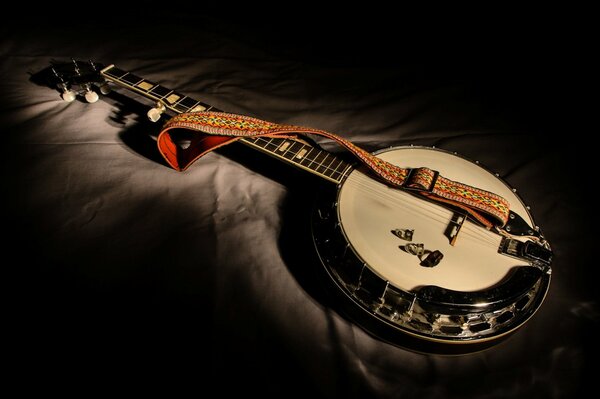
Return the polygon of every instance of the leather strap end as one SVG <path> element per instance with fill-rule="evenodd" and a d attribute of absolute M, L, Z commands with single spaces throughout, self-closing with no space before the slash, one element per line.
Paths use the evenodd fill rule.
<path fill-rule="evenodd" d="M 157 139 L 157 144 L 159 152 L 170 166 L 177 171 L 184 171 L 199 158 L 205 154 L 215 149 L 238 139 L 238 137 L 216 136 L 208 135 L 198 132 L 197 136 L 194 138 L 188 147 L 184 148 L 180 146 L 174 141 L 171 129 L 166 129 L 161 132 Z"/>

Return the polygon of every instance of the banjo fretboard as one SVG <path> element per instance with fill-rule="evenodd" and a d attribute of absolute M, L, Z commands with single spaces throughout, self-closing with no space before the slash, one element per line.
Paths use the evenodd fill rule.
<path fill-rule="evenodd" d="M 341 183 L 345 176 L 352 168 L 351 164 L 328 152 L 315 147 L 305 142 L 293 139 L 264 137 L 250 138 L 246 137 L 239 140 L 243 143 L 300 168 L 308 171 L 335 183 Z M 148 80 L 111 65 L 102 70 L 101 74 L 108 80 L 137 93 L 160 104 L 170 111 L 177 113 L 208 111 L 221 111 L 212 106 Z"/>

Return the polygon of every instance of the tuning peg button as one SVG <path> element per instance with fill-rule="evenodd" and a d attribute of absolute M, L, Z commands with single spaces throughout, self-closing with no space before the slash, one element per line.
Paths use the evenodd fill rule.
<path fill-rule="evenodd" d="M 75 100 L 76 96 L 76 94 L 73 90 L 65 89 L 61 95 L 62 99 L 67 102 L 71 102 Z"/>
<path fill-rule="evenodd" d="M 153 108 L 148 111 L 147 115 L 150 121 L 155 122 L 156 122 L 160 119 L 162 112 L 161 110 L 156 108 Z"/>
<path fill-rule="evenodd" d="M 98 94 L 90 89 L 85 94 L 85 98 L 88 103 L 95 103 L 99 98 Z"/>
<path fill-rule="evenodd" d="M 162 114 L 165 110 L 165 106 L 161 103 L 158 103 L 156 107 L 150 109 L 147 113 L 149 120 L 153 122 L 157 122 L 160 118 Z"/>
<path fill-rule="evenodd" d="M 108 83 L 104 83 L 99 86 L 99 91 L 100 89 L 101 94 L 105 95 L 111 92 L 111 88 Z"/>

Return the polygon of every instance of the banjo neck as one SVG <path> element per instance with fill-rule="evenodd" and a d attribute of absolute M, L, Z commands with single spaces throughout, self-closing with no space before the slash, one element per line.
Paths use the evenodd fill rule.
<path fill-rule="evenodd" d="M 245 137 L 238 140 L 244 144 L 299 168 L 307 171 L 337 184 L 341 183 L 345 177 L 353 168 L 351 164 L 328 152 L 313 146 L 303 141 L 296 140 L 292 138 L 281 138 L 261 137 L 255 138 Z M 150 120 L 157 121 L 162 113 L 168 110 L 177 114 L 190 112 L 213 111 L 221 111 L 213 106 L 163 86 L 111 65 L 99 72 L 107 80 L 156 102 L 156 107 L 150 110 L 149 114 Z"/>

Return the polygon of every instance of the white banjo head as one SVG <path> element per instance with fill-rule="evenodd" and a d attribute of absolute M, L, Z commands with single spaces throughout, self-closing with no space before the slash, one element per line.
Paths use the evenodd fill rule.
<path fill-rule="evenodd" d="M 344 233 L 354 249 L 377 274 L 399 288 L 409 291 L 423 285 L 434 285 L 460 291 L 476 291 L 488 288 L 500 282 L 513 268 L 522 264 L 517 260 L 497 253 L 501 240 L 500 236 L 470 222 L 466 222 L 461 229 L 454 246 L 450 245 L 449 239 L 444 233 L 455 213 L 441 205 L 423 200 L 421 196 L 393 188 L 371 178 L 361 171 L 355 170 L 348 177 L 340 190 L 338 210 Z M 379 153 L 379 157 L 396 165 L 408 168 L 423 166 L 439 171 L 442 176 L 501 195 L 509 201 L 512 210 L 524 217 L 529 224 L 533 224 L 529 214 L 521 201 L 511 189 L 498 178 L 478 165 L 450 153 L 431 149 L 409 147 Z M 444 256 L 440 264 L 433 268 L 420 266 L 419 258 L 400 249 L 406 243 L 391 232 L 396 229 L 409 229 L 414 231 L 412 242 L 423 243 L 426 250 L 439 250 Z"/>
<path fill-rule="evenodd" d="M 328 273 L 343 293 L 362 309 L 388 326 L 428 340 L 453 343 L 491 340 L 514 330 L 525 322 L 541 304 L 549 285 L 550 267 L 531 260 L 507 255 L 500 250 L 504 237 L 468 219 L 463 222 L 454 241 L 450 232 L 463 215 L 445 206 L 426 200 L 420 195 L 391 187 L 373 178 L 361 169 L 354 169 L 339 187 L 334 208 L 329 211 L 324 205 L 319 207 L 313 225 L 316 247 Z M 444 177 L 498 194 L 509 201 L 511 211 L 519 215 L 527 225 L 536 228 L 531 214 L 513 189 L 495 175 L 476 163 L 442 150 L 410 146 L 390 149 L 376 154 L 382 159 L 404 168 L 425 167 L 438 171 Z M 424 265 L 423 258 L 432 251 L 438 251 L 444 256 L 436 266 Z M 519 244 L 535 240 L 538 247 L 541 240 L 526 236 L 512 237 Z M 424 254 L 416 255 L 407 247 L 413 244 L 423 246 Z M 400 231 L 412 231 L 412 238 L 396 234 Z M 550 251 L 548 243 L 543 242 L 544 250 Z"/>

